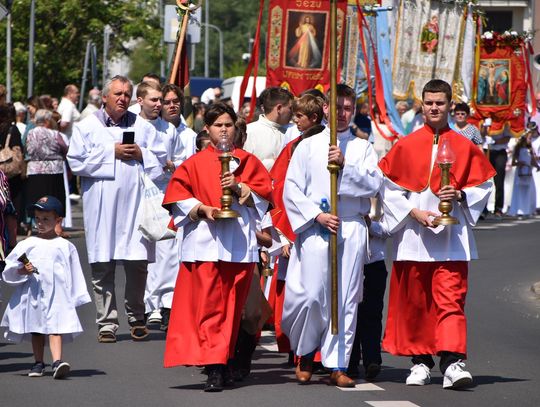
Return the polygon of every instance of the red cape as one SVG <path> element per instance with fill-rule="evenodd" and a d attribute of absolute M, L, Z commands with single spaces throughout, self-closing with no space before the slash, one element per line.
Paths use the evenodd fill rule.
<path fill-rule="evenodd" d="M 170 210 L 170 205 L 179 201 L 191 198 L 196 198 L 204 204 L 216 207 L 221 207 L 220 199 L 222 195 L 222 190 L 220 184 L 221 164 L 218 158 L 218 153 L 213 146 L 209 145 L 206 149 L 192 156 L 177 168 L 170 181 L 164 196 L 163 206 Z M 272 188 L 270 175 L 261 162 L 253 155 L 241 149 L 235 149 L 233 156 L 239 160 L 239 166 L 234 173 L 237 182 L 245 184 L 255 193 L 267 201 L 272 202 Z"/>
<path fill-rule="evenodd" d="M 298 137 L 287 144 L 276 160 L 270 172 L 270 175 L 272 179 L 274 192 L 274 208 L 270 212 L 274 228 L 278 230 L 293 243 L 296 236 L 293 231 L 284 206 L 283 198 L 284 184 L 287 171 L 293 152 L 291 147 L 302 137 Z"/>
<path fill-rule="evenodd" d="M 399 140 L 388 153 L 379 163 L 379 166 L 386 177 L 404 189 L 414 192 L 420 192 L 429 187 L 435 194 L 440 190 L 441 172 L 438 165 L 431 166 L 432 149 L 435 137 L 435 130 L 426 124 L 424 127 Z M 465 137 L 447 127 L 439 132 L 440 138 L 449 136 L 451 147 L 457 158 L 450 171 L 450 182 L 458 190 L 468 187 L 478 186 L 493 177 L 497 173 L 481 150 Z"/>

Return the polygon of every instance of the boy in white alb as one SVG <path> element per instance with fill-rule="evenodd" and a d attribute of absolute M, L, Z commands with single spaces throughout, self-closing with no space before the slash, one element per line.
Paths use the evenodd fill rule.
<path fill-rule="evenodd" d="M 47 195 L 33 205 L 38 232 L 37 236 L 22 240 L 6 258 L 6 267 L 3 273 L 3 279 L 7 284 L 18 286 L 10 300 L 1 323 L 1 327 L 8 327 L 4 337 L 11 341 L 19 342 L 23 339 L 31 339 L 35 362 L 27 376 L 34 377 L 41 377 L 45 371 L 44 356 L 45 339 L 47 335 L 53 361 L 53 378 L 58 379 L 63 378 L 69 373 L 70 365 L 62 360 L 62 343 L 70 341 L 83 331 L 76 312 L 76 307 L 91 302 L 85 282 L 76 248 L 72 243 L 56 235 L 54 227 L 61 222 L 63 210 L 60 200 Z"/>
<path fill-rule="evenodd" d="M 301 142 L 292 156 L 286 176 L 283 198 L 285 208 L 293 230 L 297 234 L 288 265 L 282 321 L 283 330 L 290 339 L 291 347 L 301 359 L 296 371 L 297 379 L 304 384 L 311 379 L 313 358 L 316 350 L 320 349 L 322 365 L 332 370 L 331 383 L 341 387 L 354 387 L 355 383 L 346 373 L 354 338 L 358 304 L 362 298 L 362 271 L 366 252 L 367 232 L 364 216 L 368 214 L 371 206 L 370 199 L 376 195 L 382 182 L 382 174 L 377 166 L 377 156 L 370 143 L 353 135 L 348 127 L 353 117 L 356 96 L 353 90 L 345 85 L 337 85 L 337 119 L 338 145 L 329 147 L 329 128 Z M 330 329 L 330 282 L 329 233 L 338 233 L 338 286 L 339 294 L 338 307 L 339 335 L 332 335 Z M 330 176 L 327 169 L 329 162 L 341 166 L 338 184 L 338 210 L 339 218 L 323 211 L 320 206 L 323 199 L 330 201 Z"/>

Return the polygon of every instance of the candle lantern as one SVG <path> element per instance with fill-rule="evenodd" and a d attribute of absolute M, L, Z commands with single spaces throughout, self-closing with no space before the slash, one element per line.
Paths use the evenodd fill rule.
<path fill-rule="evenodd" d="M 447 137 L 441 137 L 438 147 L 436 158 L 436 162 L 441 171 L 441 182 L 440 186 L 442 187 L 450 184 L 450 170 L 455 160 L 455 154 L 451 147 L 450 139 Z M 437 226 L 441 225 L 445 226 L 459 224 L 458 219 L 450 215 L 453 208 L 452 201 L 440 201 L 438 208 L 441 213 L 442 214 L 434 218 L 433 224 Z"/>

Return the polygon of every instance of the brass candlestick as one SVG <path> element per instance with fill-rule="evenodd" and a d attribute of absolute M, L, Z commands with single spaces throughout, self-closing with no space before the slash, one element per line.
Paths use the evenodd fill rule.
<path fill-rule="evenodd" d="M 223 187 L 222 190 L 222 196 L 220 199 L 221 205 L 221 209 L 214 216 L 215 219 L 231 219 L 240 217 L 239 213 L 231 208 L 233 201 L 233 193 L 230 187 Z M 230 162 L 232 159 L 232 154 L 227 151 L 223 151 L 218 157 L 221 163 L 221 173 L 222 175 L 230 170 Z"/>
<path fill-rule="evenodd" d="M 450 215 L 450 213 L 453 209 L 453 205 L 451 201 L 440 201 L 438 208 L 441 213 L 441 215 L 434 218 L 433 223 L 435 226 L 444 225 L 442 226 L 459 224 L 459 220 L 456 218 Z M 441 188 L 444 186 L 449 185 L 450 181 L 450 177 L 449 174 L 452 163 L 448 162 L 444 163 L 438 163 L 441 170 Z"/>

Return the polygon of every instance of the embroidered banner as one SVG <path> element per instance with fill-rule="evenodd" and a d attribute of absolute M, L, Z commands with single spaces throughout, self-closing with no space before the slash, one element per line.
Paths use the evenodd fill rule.
<path fill-rule="evenodd" d="M 456 2 L 449 3 L 440 1 L 418 0 L 402 0 L 398 19 L 397 38 L 394 57 L 393 80 L 395 97 L 402 99 L 413 97 L 421 100 L 421 91 L 426 82 L 434 78 L 442 79 L 451 84 L 453 83 L 460 44 L 460 38 L 464 21 L 463 17 L 464 6 Z"/>
<path fill-rule="evenodd" d="M 527 88 L 525 58 L 525 48 L 523 40 L 518 36 L 490 33 L 485 33 L 480 42 L 480 56 L 475 76 L 474 87 L 473 113 L 470 120 L 478 126 L 486 118 L 491 117 L 492 123 L 490 130 L 491 134 L 500 134 L 507 124 L 514 135 L 518 135 L 524 130 Z"/>
<path fill-rule="evenodd" d="M 297 95 L 310 88 L 317 88 L 324 92 L 329 88 L 330 82 L 329 62 L 330 14 L 330 0 L 271 0 L 269 8 L 269 19 L 267 49 L 267 86 L 280 86 L 289 89 L 293 94 Z M 347 4 L 346 0 L 339 0 L 337 17 L 338 53 L 338 67 L 341 67 L 342 41 L 344 35 L 345 19 Z"/>

